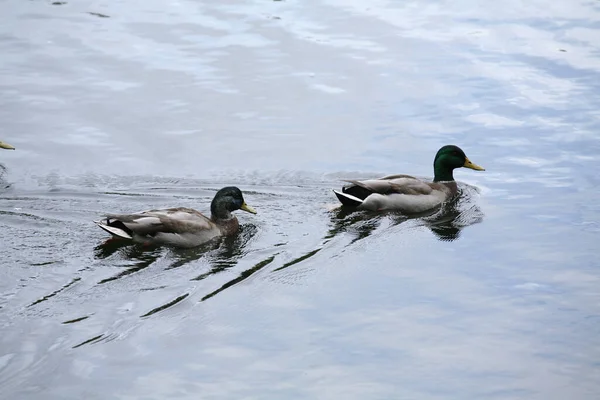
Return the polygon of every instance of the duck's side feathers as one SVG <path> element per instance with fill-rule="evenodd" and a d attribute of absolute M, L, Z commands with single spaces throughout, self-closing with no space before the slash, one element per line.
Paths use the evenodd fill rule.
<path fill-rule="evenodd" d="M 132 240 L 133 238 L 130 234 L 123 229 L 122 229 L 118 227 L 109 225 L 110 221 L 108 219 L 106 220 L 94 221 L 100 228 L 113 235 L 114 236 L 119 237 L 124 239 L 128 239 Z"/>
<path fill-rule="evenodd" d="M 213 229 L 200 232 L 183 232 L 179 233 L 175 232 L 159 232 L 152 236 L 143 237 L 143 241 L 159 245 L 170 245 L 185 248 L 195 247 L 203 243 L 205 243 L 217 237 L 221 236 L 218 229 Z"/>
<path fill-rule="evenodd" d="M 380 211 L 393 210 L 408 214 L 420 213 L 432 209 L 441 205 L 446 199 L 446 193 L 441 191 L 433 191 L 428 195 L 414 195 L 394 193 L 388 195 L 374 194 L 368 197 L 361 205 L 360 209 L 375 211 Z"/>
<path fill-rule="evenodd" d="M 340 202 L 345 206 L 356 207 L 360 206 L 363 202 L 363 200 L 348 193 L 340 192 L 336 190 L 333 190 L 333 191 Z"/>

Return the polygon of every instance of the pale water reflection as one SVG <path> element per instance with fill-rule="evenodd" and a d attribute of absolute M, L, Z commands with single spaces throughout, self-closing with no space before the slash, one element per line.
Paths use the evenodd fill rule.
<path fill-rule="evenodd" d="M 161 2 L 5 1 L 0 29 L 0 117 L 3 139 L 18 149 L 0 152 L 0 399 L 397 399 L 597 399 L 600 395 L 600 266 L 596 257 L 599 228 L 600 60 L 598 49 L 600 3 L 596 1 L 475 3 L 324 0 L 308 3 L 295 1 Z M 217 188 L 238 185 L 259 214 L 240 217 L 241 234 L 197 249 L 146 248 L 112 242 L 91 222 L 107 211 L 129 212 L 182 205 L 206 212 Z M 477 174 L 456 171 L 463 196 L 434 213 L 410 219 L 394 214 L 348 213 L 339 209 L 333 191 L 345 178 L 403 173 L 430 177 L 435 150 L 448 143 L 457 144 L 488 170 Z"/>

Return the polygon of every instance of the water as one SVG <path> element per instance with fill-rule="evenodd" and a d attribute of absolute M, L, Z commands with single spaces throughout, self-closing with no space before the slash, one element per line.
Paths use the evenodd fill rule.
<path fill-rule="evenodd" d="M 599 177 L 600 4 L 596 1 L 479 3 L 475 2 L 291 1 L 64 2 L 5 0 L 0 27 L 0 138 L 18 149 L 0 152 L 0 217 L 0 397 L 10 399 L 367 399 L 597 399 L 600 395 L 600 267 L 597 256 L 600 208 Z M 238 236 L 195 250 L 105 245 L 106 234 L 90 222 L 105 213 L 184 205 L 206 211 L 217 188 L 237 184 L 258 214 L 237 213 L 243 228 Z M 340 212 L 331 189 L 340 187 L 340 179 L 406 173 L 431 177 L 434 152 L 447 142 L 457 144 L 487 172 L 456 171 L 464 196 L 434 215 L 411 219 L 392 214 L 373 216 Z"/>

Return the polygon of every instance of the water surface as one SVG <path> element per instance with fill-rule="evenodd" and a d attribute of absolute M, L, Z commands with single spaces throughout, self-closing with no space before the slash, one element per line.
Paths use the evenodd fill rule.
<path fill-rule="evenodd" d="M 600 266 L 596 260 L 600 212 L 599 177 L 600 4 L 596 1 L 475 3 L 324 0 L 311 2 L 283 1 L 67 2 L 5 0 L 0 27 L 0 137 L 18 150 L 0 152 L 0 193 L 0 397 L 14 399 L 395 399 L 597 399 L 600 395 Z M 232 184 L 239 186 L 258 214 L 238 213 L 242 228 L 238 236 L 194 250 L 105 245 L 106 235 L 91 222 L 109 211 L 124 212 L 183 205 L 205 211 L 218 188 Z M 457 144 L 488 171 L 458 170 L 462 197 L 433 215 L 409 219 L 391 213 L 377 216 L 339 211 L 332 190 L 344 179 L 403 172 L 431 178 L 434 152 L 447 142 Z"/>

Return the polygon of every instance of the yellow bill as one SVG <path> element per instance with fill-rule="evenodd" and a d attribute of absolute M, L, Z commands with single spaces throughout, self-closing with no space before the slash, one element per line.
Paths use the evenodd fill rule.
<path fill-rule="evenodd" d="M 15 147 L 12 146 L 7 143 L 0 141 L 0 148 L 7 149 L 15 150 Z"/>
<path fill-rule="evenodd" d="M 466 157 L 463 167 L 479 171 L 484 171 L 486 170 L 482 167 L 472 162 L 467 158 Z"/>
<path fill-rule="evenodd" d="M 251 207 L 244 202 L 240 208 L 240 209 L 253 214 L 257 214 L 257 212 Z"/>

